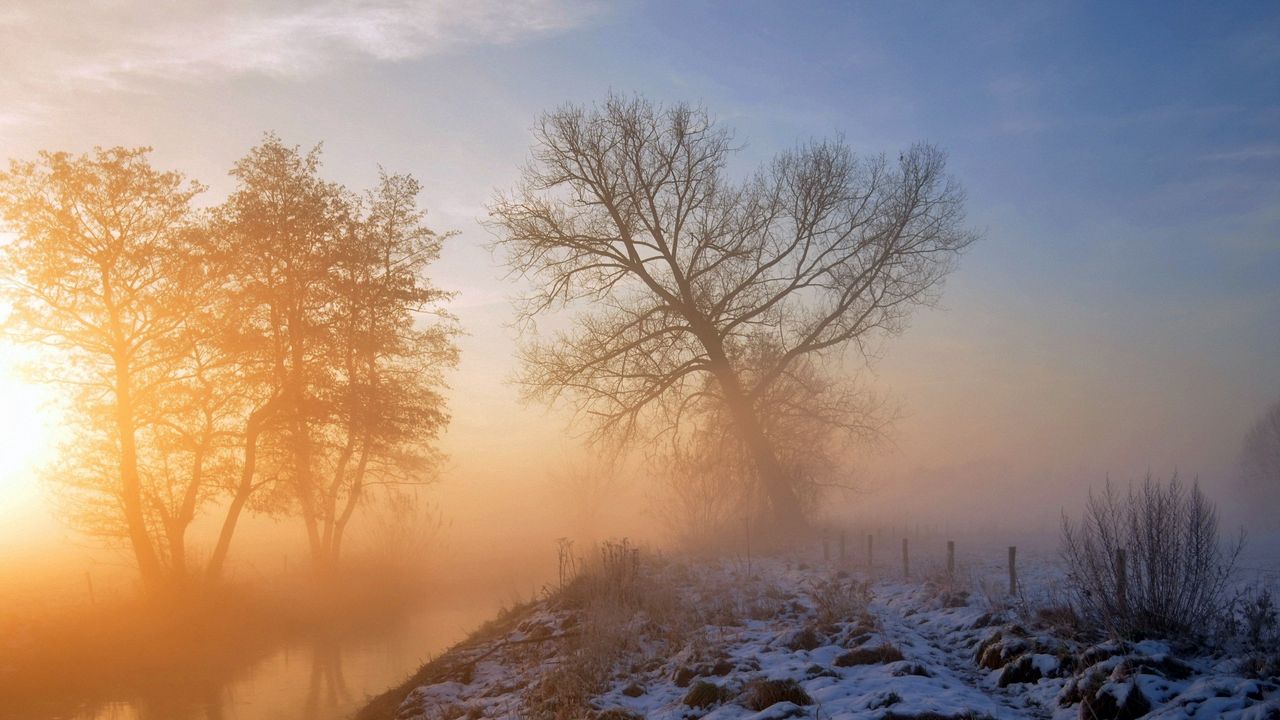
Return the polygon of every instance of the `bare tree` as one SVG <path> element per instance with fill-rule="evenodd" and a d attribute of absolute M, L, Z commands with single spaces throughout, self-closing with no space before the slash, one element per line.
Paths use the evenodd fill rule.
<path fill-rule="evenodd" d="M 933 301 L 941 282 L 975 234 L 963 229 L 963 193 L 945 173 L 944 154 L 929 145 L 913 145 L 892 164 L 883 157 L 859 158 L 841 141 L 811 143 L 781 154 L 745 182 L 731 179 L 725 167 L 735 151 L 730 136 L 702 110 L 683 105 L 661 109 L 646 100 L 612 97 L 597 108 L 567 106 L 539 118 L 532 157 L 516 190 L 497 196 L 490 209 L 499 242 L 513 271 L 534 281 L 519 310 L 525 320 L 565 307 L 581 308 L 569 330 L 522 348 L 528 394 L 549 401 L 565 396 L 602 434 L 679 433 L 681 419 L 700 400 L 712 393 L 730 417 L 767 493 L 776 519 L 786 526 L 801 522 L 801 506 L 775 446 L 768 439 L 768 393 L 798 364 L 854 346 L 865 352 L 873 335 L 900 331 L 912 306 Z M 767 364 L 747 368 L 749 348 L 762 342 L 772 348 Z"/>
<path fill-rule="evenodd" d="M 1254 424 L 1245 439 L 1241 457 L 1241 470 L 1246 492 L 1254 500 L 1250 505 L 1270 513 L 1276 500 L 1280 500 L 1280 401 L 1276 401 Z"/>

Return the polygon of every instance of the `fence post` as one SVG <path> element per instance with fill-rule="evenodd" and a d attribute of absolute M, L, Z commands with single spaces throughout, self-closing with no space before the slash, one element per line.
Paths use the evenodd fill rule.
<path fill-rule="evenodd" d="M 1018 584 L 1016 566 L 1016 546 L 1008 546 L 1008 553 L 1009 590 L 1010 595 L 1017 595 Z"/>
<path fill-rule="evenodd" d="M 866 562 L 868 570 L 872 569 L 873 563 L 873 535 L 869 533 L 867 537 L 866 556 Z"/>
<path fill-rule="evenodd" d="M 904 537 L 902 540 L 902 552 L 903 574 L 904 578 L 910 578 L 909 568 L 908 538 Z"/>
<path fill-rule="evenodd" d="M 949 578 L 954 576 L 955 564 L 955 545 L 954 541 L 947 541 L 947 573 Z"/>
<path fill-rule="evenodd" d="M 90 604 L 95 606 L 96 601 L 92 578 L 90 571 L 85 570 L 85 576 Z"/>

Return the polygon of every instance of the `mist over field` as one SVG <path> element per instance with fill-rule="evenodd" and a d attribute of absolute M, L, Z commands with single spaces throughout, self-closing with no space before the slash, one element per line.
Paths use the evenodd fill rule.
<path fill-rule="evenodd" d="M 15 3 L 0 10 L 0 718 L 569 718 L 696 717 L 1001 718 L 1272 717 L 1280 706 L 1280 172 L 1280 13 L 1266 4 L 1198 6 L 808 4 L 536 1 Z"/>

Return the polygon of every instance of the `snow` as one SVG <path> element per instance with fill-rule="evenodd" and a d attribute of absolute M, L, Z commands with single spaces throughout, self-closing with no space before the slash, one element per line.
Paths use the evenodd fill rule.
<path fill-rule="evenodd" d="M 654 618 L 658 610 L 641 602 L 609 621 L 627 651 L 611 661 L 615 670 L 590 692 L 589 705 L 597 711 L 623 711 L 637 717 L 728 719 L 801 717 L 842 718 L 974 717 L 1067 719 L 1089 712 L 1149 712 L 1151 718 L 1224 718 L 1246 720 L 1280 717 L 1280 681 L 1239 676 L 1230 658 L 1179 657 L 1162 642 L 1080 644 L 1016 618 L 1010 602 L 934 582 L 873 578 L 776 558 L 755 563 L 750 576 L 736 563 L 655 562 L 642 581 L 669 589 L 679 610 L 694 617 L 686 635 L 674 638 Z M 439 661 L 460 667 L 451 679 L 413 689 L 396 715 L 400 720 L 454 717 L 518 718 L 538 715 L 528 709 L 536 695 L 572 676 L 554 674 L 573 668 L 574 640 L 591 619 L 554 596 L 528 607 L 518 627 L 501 637 L 461 645 Z M 870 579 L 870 601 L 863 612 L 832 619 L 816 588 Z M 811 703 L 785 701 L 752 710 L 751 693 L 762 681 L 795 681 Z M 710 683 L 708 707 L 691 707 L 684 700 L 698 683 Z M 1053 581 L 1054 569 L 1046 563 L 1042 569 L 1024 571 L 1023 582 L 1031 586 Z"/>

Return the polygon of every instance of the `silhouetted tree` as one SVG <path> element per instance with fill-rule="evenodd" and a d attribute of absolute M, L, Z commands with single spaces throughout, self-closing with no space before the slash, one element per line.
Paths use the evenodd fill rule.
<path fill-rule="evenodd" d="M 1251 428 L 1245 440 L 1241 457 L 1242 476 L 1251 506 L 1269 513 L 1273 511 L 1275 501 L 1280 499 L 1280 400 L 1270 406 Z"/>
<path fill-rule="evenodd" d="M 762 400 L 764 433 L 776 453 L 793 493 L 806 515 L 816 510 L 828 489 L 851 490 L 855 488 L 854 448 L 881 439 L 895 416 L 887 403 L 854 382 L 806 362 L 800 363 L 774 383 Z M 715 379 L 707 378 L 709 387 L 686 414 L 694 418 L 686 431 L 673 435 L 660 451 L 665 460 L 661 495 L 655 498 L 664 511 L 662 516 L 687 545 L 705 548 L 730 538 L 739 543 L 744 521 L 758 527 L 769 511 L 769 501 L 749 451 L 736 431 L 732 417 L 714 389 Z M 744 365 L 748 377 L 760 360 L 747 358 Z"/>
<path fill-rule="evenodd" d="M 139 444 L 144 435 L 157 431 L 168 393 L 179 382 L 186 360 L 185 323 L 200 297 L 200 252 L 190 202 L 202 188 L 177 173 L 156 171 L 147 160 L 148 149 L 111 148 L 81 156 L 42 152 L 34 162 L 12 162 L 8 172 L 0 175 L 0 214 L 15 237 L 3 249 L 4 286 L 13 306 L 11 329 L 25 339 L 61 350 L 69 364 L 48 370 L 49 379 L 77 389 L 72 425 L 80 429 L 79 456 L 87 459 L 67 474 L 68 486 L 89 494 L 89 507 L 118 509 L 93 518 L 98 530 L 117 528 L 129 541 L 145 587 L 154 592 L 165 584 L 163 560 L 156 544 L 167 537 L 170 557 L 181 557 L 181 536 L 189 520 L 184 508 L 196 501 L 181 499 L 182 517 L 170 518 L 172 526 L 156 534 L 148 521 L 159 508 L 154 501 L 168 490 L 159 486 Z M 182 484 L 191 479 L 192 468 L 186 468 Z"/>
<path fill-rule="evenodd" d="M 237 341 L 245 352 L 246 376 L 258 377 L 278 406 L 264 430 L 264 447 L 270 450 L 272 473 L 279 480 L 274 492 L 258 495 L 262 508 L 280 510 L 288 503 L 303 519 L 313 559 L 320 568 L 336 562 L 347 525 L 369 483 L 426 483 L 432 476 L 434 453 L 431 442 L 448 421 L 441 389 L 444 370 L 456 361 L 453 321 L 440 306 L 450 296 L 430 285 L 423 272 L 438 256 L 443 238 L 423 226 L 424 213 L 417 205 L 418 183 L 409 177 L 384 174 L 377 189 L 362 199 L 319 176 L 319 148 L 305 154 L 270 135 L 234 166 L 239 185 L 218 213 L 229 251 L 238 258 L 233 273 L 242 324 Z M 438 320 L 418 325 L 431 314 Z"/>
<path fill-rule="evenodd" d="M 302 517 L 314 558 L 320 549 L 319 509 L 315 491 L 318 468 L 316 432 L 326 413 L 320 391 L 330 386 L 333 288 L 329 277 L 339 243 L 350 222 L 348 201 L 340 187 L 319 178 L 319 148 L 305 154 L 270 135 L 235 164 L 231 174 L 239 181 L 237 187 L 217 211 L 219 233 L 227 253 L 239 325 L 233 335 L 245 379 L 268 390 L 260 407 L 274 407 L 271 419 L 262 419 L 263 448 L 246 446 L 258 465 L 259 452 L 266 451 L 274 493 L 255 493 L 258 509 L 280 512 L 291 502 Z M 252 492 L 252 477 L 248 479 L 244 492 Z"/>
<path fill-rule="evenodd" d="M 433 476 L 437 456 L 431 444 L 449 421 L 440 389 L 444 385 L 443 371 L 457 361 L 454 320 L 441 307 L 452 295 L 434 287 L 426 280 L 426 267 L 439 257 L 443 238 L 424 226 L 425 212 L 418 207 L 419 183 L 410 176 L 382 174 L 377 189 L 368 193 L 364 204 L 355 209 L 355 220 L 342 245 L 334 272 L 335 291 L 336 356 L 341 358 L 332 404 L 331 451 L 335 458 L 328 484 L 321 488 L 321 551 L 330 563 L 337 561 L 347 525 L 369 485 L 422 483 Z M 436 321 L 419 325 L 418 318 L 434 315 Z"/>
<path fill-rule="evenodd" d="M 223 497 L 237 471 L 236 442 L 243 431 L 246 400 L 234 360 L 219 340 L 223 319 L 216 314 L 222 306 L 222 281 L 208 255 L 207 236 L 194 246 L 192 258 L 202 260 L 200 274 L 188 281 L 199 294 L 197 300 L 181 310 L 186 314 L 172 339 L 175 352 L 168 387 L 158 396 L 150 422 L 141 435 L 140 452 L 149 481 L 144 484 L 146 506 L 164 541 L 157 544 L 176 581 L 185 582 L 190 573 L 186 536 L 200 509 L 208 502 Z M 220 565 L 207 568 L 208 578 L 216 581 Z"/>
<path fill-rule="evenodd" d="M 525 382 L 532 396 L 550 400 L 565 396 L 605 434 L 676 432 L 691 406 L 711 392 L 732 420 L 733 429 L 748 452 L 778 521 L 789 526 L 801 520 L 801 504 L 768 430 L 772 410 L 765 401 L 777 383 L 800 364 L 855 346 L 862 350 L 875 333 L 900 331 L 911 307 L 929 301 L 974 235 L 963 229 L 963 194 L 944 173 L 944 154 L 927 144 L 910 147 L 893 164 L 881 157 L 857 158 L 843 142 L 814 142 L 782 154 L 746 181 L 731 180 L 725 168 L 734 151 L 729 133 L 717 127 L 704 111 L 683 105 L 662 109 L 644 100 L 611 97 L 599 109 L 568 106 L 540 117 L 532 157 L 515 192 L 498 195 L 490 210 L 512 270 L 534 282 L 521 307 L 521 318 L 529 319 L 562 307 L 582 308 L 569 331 L 524 346 Z M 771 347 L 763 365 L 747 366 L 753 344 Z"/>

